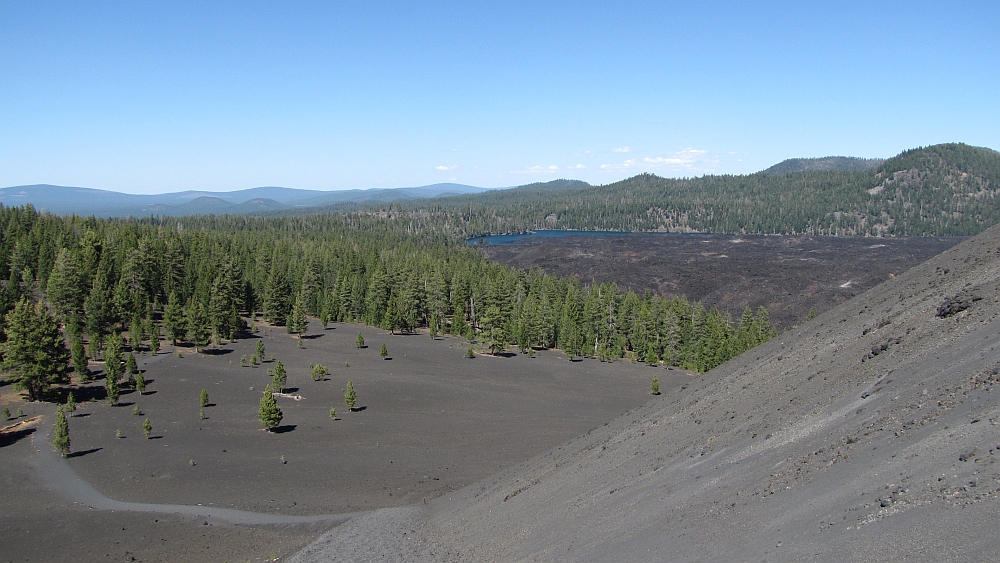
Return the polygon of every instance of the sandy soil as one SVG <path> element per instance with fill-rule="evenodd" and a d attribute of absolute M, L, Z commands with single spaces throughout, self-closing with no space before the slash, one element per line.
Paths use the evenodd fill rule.
<path fill-rule="evenodd" d="M 569 361 L 558 351 L 540 351 L 534 359 L 523 356 L 462 358 L 468 343 L 449 337 L 432 341 L 426 334 L 402 336 L 355 325 L 333 325 L 326 331 L 316 324 L 301 348 L 281 328 L 260 331 L 267 351 L 288 368 L 288 393 L 303 399 L 277 398 L 285 417 L 277 433 L 261 431 L 256 409 L 273 361 L 256 368 L 240 368 L 240 356 L 250 355 L 258 338 L 249 338 L 202 355 L 184 349 L 137 357 L 148 381 L 147 394 L 126 393 L 115 408 L 101 401 L 84 402 L 69 420 L 74 454 L 65 461 L 53 456 L 46 435 L 55 407 L 48 403 L 25 403 L 7 386 L 0 388 L 0 402 L 25 410 L 25 416 L 46 415 L 49 422 L 3 438 L 0 450 L 0 543 L 4 546 L 0 561 L 125 560 L 257 561 L 294 552 L 340 520 L 280 525 L 227 517 L 213 509 L 230 509 L 277 516 L 306 517 L 421 504 L 527 459 L 649 400 L 648 382 L 655 373 L 665 391 L 691 383 L 689 374 L 622 362 Z M 343 387 L 352 379 L 365 410 L 353 414 L 343 407 Z M 98 383 L 74 387 L 78 397 L 102 398 L 104 390 Z M 324 363 L 332 371 L 325 381 L 312 381 L 309 365 Z M 156 504 L 203 506 L 190 515 Z M 211 403 L 200 417 L 199 390 L 208 390 Z M 143 438 L 140 425 L 148 417 L 154 426 L 151 440 Z M 369 348 L 354 348 L 357 332 L 363 332 Z M 377 352 L 384 341 L 392 359 L 382 361 Z M 94 491 L 72 486 L 74 476 Z M 329 419 L 329 408 L 336 407 L 340 420 Z M 143 415 L 131 414 L 137 404 Z"/>
<path fill-rule="evenodd" d="M 821 313 L 940 253 L 965 239 L 960 237 L 869 238 L 698 234 L 636 234 L 627 236 L 574 236 L 521 239 L 517 244 L 481 247 L 488 258 L 517 268 L 536 268 L 565 277 L 576 276 L 585 281 L 614 282 L 640 293 L 648 289 L 660 295 L 680 295 L 729 312 L 732 319 L 738 320 L 744 307 L 767 306 L 772 321 L 784 329 L 804 321 L 811 308 Z"/>

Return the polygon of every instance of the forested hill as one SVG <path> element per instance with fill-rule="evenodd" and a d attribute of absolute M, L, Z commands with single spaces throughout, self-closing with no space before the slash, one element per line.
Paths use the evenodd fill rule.
<path fill-rule="evenodd" d="M 720 175 L 686 179 L 666 179 L 648 173 L 608 185 L 560 190 L 515 190 L 408 203 L 403 202 L 362 209 L 355 213 L 391 218 L 407 223 L 410 229 L 440 231 L 468 236 L 524 231 L 534 229 L 566 229 L 636 231 L 702 231 L 723 233 L 894 236 L 935 236 L 974 235 L 1000 222 L 1000 208 L 997 197 L 1000 186 L 1000 152 L 962 144 L 944 144 L 906 151 L 873 169 L 858 171 L 809 171 L 780 174 Z"/>
<path fill-rule="evenodd" d="M 859 171 L 873 169 L 884 163 L 885 159 L 872 158 L 868 159 L 853 157 L 837 157 L 809 158 L 798 158 L 788 159 L 768 168 L 764 172 L 771 175 L 809 171 Z"/>

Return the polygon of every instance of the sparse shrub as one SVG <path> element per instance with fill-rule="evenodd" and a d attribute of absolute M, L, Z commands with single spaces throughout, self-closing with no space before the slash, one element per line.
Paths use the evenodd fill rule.
<path fill-rule="evenodd" d="M 189 465 L 193 467 L 194 466 L 196 465 L 195 461 L 192 459 L 190 460 L 189 461 Z"/>
<path fill-rule="evenodd" d="M 348 408 L 354 408 L 356 405 L 356 397 L 357 399 L 356 391 L 351 380 L 350 379 L 347 383 L 345 394 L 345 403 Z"/>
<path fill-rule="evenodd" d="M 132 414 L 135 415 L 140 416 L 143 414 L 138 405 L 135 405 L 132 410 Z"/>
<path fill-rule="evenodd" d="M 207 390 L 202 389 L 200 395 L 200 407 L 206 407 L 210 405 L 209 396 Z"/>
<path fill-rule="evenodd" d="M 3 411 L 4 419 L 6 420 L 10 420 L 10 413 L 9 408 L 5 407 Z"/>
<path fill-rule="evenodd" d="M 115 437 L 119 439 L 123 438 L 123 435 L 120 429 L 116 429 Z"/>
<path fill-rule="evenodd" d="M 465 354 L 465 358 L 471 359 L 475 358 L 475 354 L 474 350 L 472 346 L 470 346 L 467 350 Z"/>
<path fill-rule="evenodd" d="M 651 383 L 651 394 L 656 395 L 660 395 L 660 386 L 657 376 L 653 376 Z"/>
<path fill-rule="evenodd" d="M 24 416 L 21 408 L 18 408 L 16 412 L 16 418 L 18 419 Z"/>
<path fill-rule="evenodd" d="M 336 420 L 337 418 L 337 413 L 335 408 L 331 408 L 329 412 L 329 414 L 330 418 Z"/>
<path fill-rule="evenodd" d="M 311 376 L 314 381 L 322 381 L 329 372 L 326 367 L 321 364 L 316 364 L 312 366 L 312 371 Z"/>
<path fill-rule="evenodd" d="M 199 412 L 199 417 L 202 421 L 203 420 L 207 419 L 204 409 L 200 409 Z"/>
<path fill-rule="evenodd" d="M 363 348 L 365 345 L 365 341 L 362 334 L 359 332 L 357 336 L 355 341 L 357 349 L 358 348 Z"/>
<path fill-rule="evenodd" d="M 380 355 L 384 360 L 388 355 L 387 346 L 383 343 L 381 347 L 380 354 Z"/>
<path fill-rule="evenodd" d="M 68 423 L 61 407 L 56 410 L 56 420 L 53 432 L 53 439 L 52 444 L 60 453 L 62 457 L 66 457 L 70 450 L 70 441 Z"/>
<path fill-rule="evenodd" d="M 247 367 L 248 363 L 246 355 L 242 355 L 240 361 L 240 366 L 243 367 Z"/>
<path fill-rule="evenodd" d="M 143 433 L 146 439 L 149 439 L 153 428 L 150 420 L 146 417 L 142 426 Z"/>

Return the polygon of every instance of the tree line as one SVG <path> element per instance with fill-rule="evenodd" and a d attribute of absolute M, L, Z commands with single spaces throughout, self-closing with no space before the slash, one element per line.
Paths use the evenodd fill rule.
<path fill-rule="evenodd" d="M 868 171 L 813 171 L 782 174 L 712 175 L 695 178 L 669 179 L 645 173 L 610 185 L 568 189 L 532 185 L 514 189 L 414 202 L 399 202 L 339 209 L 356 216 L 377 215 L 423 231 L 443 231 L 470 237 L 545 229 L 738 233 L 828 236 L 970 236 L 1000 222 L 1000 152 L 961 144 L 946 144 L 907 151 Z"/>
<path fill-rule="evenodd" d="M 0 310 L 8 343 L 3 350 L 8 369 L 16 364 L 18 334 L 30 325 L 50 336 L 57 321 L 68 338 L 76 371 L 86 371 L 86 357 L 101 358 L 110 344 L 116 357 L 125 343 L 133 349 L 158 346 L 161 336 L 200 347 L 240 337 L 248 318 L 260 317 L 297 335 L 305 331 L 307 315 L 325 322 L 361 322 L 393 331 L 411 332 L 419 328 L 467 337 L 500 354 L 513 345 L 527 352 L 540 347 L 561 349 L 572 355 L 612 360 L 624 357 L 705 371 L 774 335 L 766 310 L 746 311 L 736 324 L 716 309 L 709 310 L 682 297 L 664 297 L 623 291 L 614 284 L 586 284 L 533 271 L 516 270 L 490 262 L 456 236 L 419 228 L 390 218 L 341 214 L 275 218 L 215 216 L 134 220 L 49 215 L 27 207 L 0 209 Z"/>

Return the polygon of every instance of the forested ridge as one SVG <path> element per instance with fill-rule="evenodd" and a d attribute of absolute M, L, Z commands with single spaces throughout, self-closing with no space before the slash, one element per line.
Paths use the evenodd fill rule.
<path fill-rule="evenodd" d="M 682 297 L 668 298 L 624 292 L 614 284 L 582 285 L 576 280 L 511 269 L 488 261 L 458 237 L 420 230 L 407 222 L 371 216 L 334 214 L 276 218 L 207 216 L 172 219 L 116 220 L 40 214 L 30 206 L 0 209 L 0 275 L 3 279 L 0 303 L 6 335 L 18 334 L 32 324 L 54 339 L 54 321 L 62 323 L 78 366 L 87 340 L 86 355 L 98 359 L 107 348 L 119 350 L 158 346 L 160 336 L 200 348 L 241 336 L 257 316 L 294 334 L 304 332 L 306 314 L 328 321 L 360 322 L 398 332 L 423 328 L 466 337 L 483 351 L 502 353 L 513 345 L 528 353 L 539 347 L 557 347 L 571 354 L 610 360 L 623 357 L 705 371 L 774 335 L 766 310 L 746 311 L 737 323 Z M 10 369 L 17 361 L 8 354 L 4 360 Z"/>
<path fill-rule="evenodd" d="M 684 179 L 668 179 L 645 173 L 610 185 L 570 189 L 544 189 L 536 185 L 509 190 L 419 202 L 399 202 L 349 211 L 358 215 L 371 214 L 409 222 L 423 230 L 440 230 L 471 237 L 543 229 L 741 233 L 746 234 L 795 234 L 844 236 L 970 236 L 1000 222 L 1000 152 L 962 144 L 943 144 L 904 152 L 873 169 L 857 171 L 810 171 L 782 174 L 718 175 Z"/>

